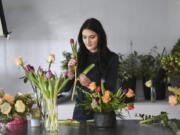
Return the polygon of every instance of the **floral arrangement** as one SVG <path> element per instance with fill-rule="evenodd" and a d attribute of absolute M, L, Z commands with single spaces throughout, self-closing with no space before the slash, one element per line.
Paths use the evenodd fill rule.
<path fill-rule="evenodd" d="M 173 106 L 178 105 L 176 104 L 180 104 L 180 88 L 174 87 L 168 87 L 168 91 L 174 94 L 172 95 L 170 95 L 169 98 L 169 104 Z"/>
<path fill-rule="evenodd" d="M 4 92 L 4 90 L 0 90 L 0 122 L 2 123 L 6 123 L 13 120 L 15 118 L 19 116 L 25 117 L 28 113 L 29 115 L 32 107 L 32 106 L 35 102 L 31 94 L 27 94 L 17 93 L 16 96 L 12 96 L 7 94 L 7 93 Z"/>
<path fill-rule="evenodd" d="M 50 128 L 50 130 L 54 130 L 57 129 L 57 113 L 53 111 L 56 111 L 56 103 L 57 95 L 63 90 L 66 85 L 70 80 L 70 78 L 68 78 L 68 76 L 62 74 L 58 75 L 57 74 L 52 72 L 51 67 L 51 66 L 55 61 L 55 55 L 51 53 L 52 54 L 49 54 L 47 61 L 48 62 L 48 66 L 47 70 L 44 69 L 39 66 L 39 67 L 36 72 L 35 69 L 32 65 L 29 64 L 25 65 L 21 56 L 16 59 L 16 65 L 22 68 L 24 71 L 27 78 L 31 83 L 33 87 L 37 88 L 37 89 L 43 97 L 44 102 L 45 101 L 47 109 L 46 113 L 50 113 L 48 115 L 48 119 L 46 123 L 47 126 L 45 126 Z M 94 65 L 90 65 L 84 72 L 86 74 L 91 70 Z M 47 112 L 48 111 L 50 112 Z"/>
<path fill-rule="evenodd" d="M 51 65 L 54 63 L 55 59 L 55 55 L 53 54 L 49 54 L 47 62 L 48 62 L 48 68 L 49 69 L 45 70 L 39 66 L 38 70 L 36 72 L 33 66 L 29 64 L 25 65 L 24 64 L 22 57 L 18 57 L 16 60 L 16 65 L 21 67 L 25 71 L 25 75 L 29 81 L 30 80 L 33 84 L 33 86 L 37 87 L 39 91 L 43 94 L 43 97 L 47 100 L 51 98 L 56 98 L 58 93 L 62 92 L 61 91 L 69 80 L 69 78 L 65 77 L 61 74 L 59 76 L 51 71 Z"/>
<path fill-rule="evenodd" d="M 34 67 L 29 64 L 28 65 L 24 65 L 23 59 L 20 57 L 16 59 L 16 63 L 18 67 L 19 66 L 23 69 L 28 80 L 30 80 L 33 86 L 37 88 L 37 89 L 42 95 L 45 102 L 46 108 L 47 109 L 45 113 L 46 113 L 47 118 L 45 120 L 45 126 L 48 132 L 49 131 L 53 131 L 53 132 L 57 131 L 58 127 L 57 104 L 56 106 L 57 95 L 63 90 L 63 89 L 66 85 L 70 79 L 67 77 L 63 76 L 63 74 L 58 75 L 52 72 L 51 67 L 51 66 L 55 61 L 55 55 L 51 53 L 51 55 L 50 53 L 47 60 L 48 64 L 48 69 L 46 70 L 42 69 L 44 68 L 39 67 L 37 71 L 35 71 Z"/>
<path fill-rule="evenodd" d="M 101 81 L 101 86 L 97 86 L 95 82 L 91 82 L 88 87 L 89 90 L 85 90 L 81 88 L 82 92 L 84 92 L 87 98 L 88 99 L 81 104 L 81 105 L 85 110 L 89 110 L 95 112 L 109 112 L 117 110 L 121 110 L 125 108 L 133 109 L 134 107 L 131 103 L 129 107 L 128 106 L 125 102 L 125 97 L 130 97 L 128 98 L 135 96 L 135 95 L 131 89 L 128 90 L 127 93 L 124 93 L 121 88 L 119 89 L 114 93 L 113 93 L 109 90 L 105 89 L 104 85 L 104 81 Z"/>

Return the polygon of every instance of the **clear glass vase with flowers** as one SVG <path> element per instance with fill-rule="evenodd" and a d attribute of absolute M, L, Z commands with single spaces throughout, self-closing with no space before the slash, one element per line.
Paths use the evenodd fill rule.
<path fill-rule="evenodd" d="M 39 67 L 37 71 L 35 71 L 34 67 L 29 64 L 25 65 L 21 56 L 16 59 L 16 63 L 18 67 L 19 66 L 24 70 L 26 78 L 30 81 L 32 86 L 37 89 L 37 90 L 42 96 L 45 103 L 45 106 L 41 109 L 45 109 L 45 125 L 46 131 L 51 132 L 49 133 L 57 132 L 58 126 L 58 122 L 57 105 L 56 103 L 58 94 L 60 94 L 66 85 L 71 79 L 67 76 L 63 74 L 58 75 L 52 72 L 51 67 L 55 60 L 55 55 L 53 54 L 49 54 L 47 62 L 48 62 L 48 69 L 46 70 Z M 83 72 L 85 74 L 87 74 L 94 66 L 94 64 L 90 64 Z M 74 91 L 76 87 L 76 85 L 75 84 L 74 87 Z"/>
<path fill-rule="evenodd" d="M 17 65 L 23 68 L 25 72 L 25 76 L 26 76 L 28 80 L 30 80 L 33 86 L 37 88 L 37 89 L 42 95 L 45 102 L 45 109 L 46 111 L 45 116 L 45 120 L 44 122 L 46 131 L 50 133 L 53 133 L 58 131 L 58 121 L 57 106 L 56 102 L 57 100 L 57 96 L 63 89 L 68 82 L 69 80 L 69 78 L 68 78 L 63 75 L 62 74 L 58 75 L 52 72 L 51 67 L 55 60 L 55 55 L 53 54 L 49 54 L 47 62 L 48 62 L 48 69 L 46 70 L 39 67 L 37 71 L 35 71 L 34 68 L 30 68 L 34 70 L 29 70 L 28 70 L 30 66 L 32 67 L 34 66 L 28 65 L 24 65 L 23 59 L 20 56 L 16 61 L 22 61 L 17 64 Z"/>

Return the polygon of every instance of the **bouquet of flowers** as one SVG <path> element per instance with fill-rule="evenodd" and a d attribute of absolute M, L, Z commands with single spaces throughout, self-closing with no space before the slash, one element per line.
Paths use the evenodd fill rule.
<path fill-rule="evenodd" d="M 70 79 L 69 78 L 62 75 L 63 74 L 58 75 L 52 72 L 51 67 L 55 60 L 55 55 L 53 54 L 49 54 L 47 62 L 48 62 L 48 68 L 49 69 L 45 70 L 40 67 L 38 69 L 35 73 L 35 71 L 34 67 L 29 64 L 28 65 L 24 65 L 23 59 L 20 57 L 16 60 L 16 64 L 24 69 L 25 75 L 26 76 L 28 80 L 30 80 L 33 86 L 37 88 L 37 89 L 42 95 L 45 102 L 46 108 L 46 114 L 47 118 L 45 118 L 45 126 L 48 131 L 57 131 L 58 125 L 57 110 L 56 99 L 57 101 L 57 96 L 63 89 L 66 85 Z"/>
<path fill-rule="evenodd" d="M 125 98 L 127 97 L 131 98 L 130 97 L 136 96 L 130 88 L 125 94 L 121 88 L 119 89 L 114 93 L 113 93 L 109 90 L 105 89 L 104 85 L 104 81 L 101 81 L 101 86 L 97 86 L 95 82 L 91 82 L 88 87 L 89 90 L 86 90 L 86 91 L 82 89 L 82 90 L 85 94 L 87 98 L 88 99 L 81 104 L 82 106 L 85 110 L 89 110 L 95 112 L 109 112 L 117 110 L 121 110 L 125 108 L 133 109 L 132 103 L 128 108 L 128 104 L 125 103 Z"/>
<path fill-rule="evenodd" d="M 15 97 L 7 94 L 7 93 L 4 92 L 4 90 L 0 90 L 0 122 L 3 123 L 8 123 L 8 122 L 13 120 L 16 117 L 20 116 L 24 117 L 28 114 L 30 113 L 32 106 L 35 102 L 31 94 L 27 94 L 17 93 Z"/>

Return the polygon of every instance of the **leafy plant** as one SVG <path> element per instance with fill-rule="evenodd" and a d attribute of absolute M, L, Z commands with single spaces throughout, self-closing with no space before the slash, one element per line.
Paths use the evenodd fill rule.
<path fill-rule="evenodd" d="M 178 83 L 174 85 L 178 85 L 179 86 L 178 84 L 180 80 L 180 38 L 174 46 L 170 54 L 166 55 L 162 57 L 161 62 L 162 68 L 166 71 L 167 75 L 167 78 L 168 82 L 173 83 L 174 81 Z"/>
<path fill-rule="evenodd" d="M 69 52 L 64 51 L 63 54 L 64 60 L 62 61 L 61 62 L 62 65 L 61 68 L 66 71 L 68 70 L 68 63 L 71 58 L 71 55 L 73 55 Z"/>
<path fill-rule="evenodd" d="M 125 56 L 121 54 L 119 54 L 119 60 L 118 73 L 118 77 L 122 84 L 125 81 L 134 77 L 137 78 L 140 76 L 139 67 L 139 62 L 138 53 L 135 51 L 133 52 L 127 56 Z"/>

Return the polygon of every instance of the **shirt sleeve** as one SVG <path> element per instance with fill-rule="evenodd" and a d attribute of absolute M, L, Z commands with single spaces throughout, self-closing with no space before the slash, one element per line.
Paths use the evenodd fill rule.
<path fill-rule="evenodd" d="M 106 81 L 106 85 L 109 90 L 113 92 L 115 92 L 117 90 L 117 86 L 118 72 L 118 63 L 119 65 L 118 55 L 114 55 L 111 59 L 108 65 L 108 67 L 106 73 L 105 79 Z"/>

